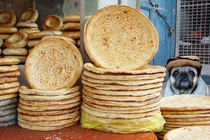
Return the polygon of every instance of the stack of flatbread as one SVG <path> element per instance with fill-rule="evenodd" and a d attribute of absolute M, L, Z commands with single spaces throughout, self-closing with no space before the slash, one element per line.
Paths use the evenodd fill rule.
<path fill-rule="evenodd" d="M 160 101 L 161 97 L 160 92 L 162 84 L 165 74 L 165 68 L 160 66 L 153 66 L 149 65 L 144 68 L 145 69 L 139 70 L 128 71 L 124 70 L 112 70 L 108 69 L 100 68 L 96 66 L 91 63 L 85 63 L 84 66 L 85 70 L 82 75 L 83 91 L 83 100 L 81 108 L 83 112 L 83 116 L 81 120 L 83 127 L 94 128 L 103 131 L 118 133 L 134 133 L 148 131 L 159 131 L 162 129 L 164 122 L 163 118 L 160 115 Z"/>
<path fill-rule="evenodd" d="M 7 38 L 14 33 L 15 33 L 19 30 L 15 27 L 16 21 L 17 23 L 17 18 L 15 14 L 11 12 L 7 11 L 2 11 L 4 12 L 0 12 L 0 55 L 1 55 L 3 50 L 5 47 L 4 43 Z"/>
<path fill-rule="evenodd" d="M 66 127 L 71 126 L 77 123 L 80 118 L 79 105 L 80 107 L 80 98 L 81 98 L 79 90 L 79 86 L 75 86 L 71 88 L 67 89 L 56 90 L 52 91 L 48 90 L 47 91 L 34 89 L 30 89 L 30 88 L 25 86 L 21 86 L 19 92 L 20 92 L 20 96 L 18 108 L 18 124 L 22 127 L 28 129 L 34 130 L 45 131 L 60 129 Z"/>
<path fill-rule="evenodd" d="M 210 125 L 210 97 L 206 96 L 196 95 L 173 95 L 175 96 L 165 97 L 161 99 L 161 111 L 162 115 L 166 121 L 166 125 L 165 123 L 164 128 L 161 132 L 156 133 L 159 138 L 163 138 L 166 133 L 171 130 L 176 128 L 190 126 L 201 126 Z"/>
<path fill-rule="evenodd" d="M 67 14 L 69 15 L 65 15 L 63 19 L 62 35 L 65 36 L 69 37 L 75 40 L 76 40 L 76 45 L 79 49 L 80 47 L 80 15 L 78 14 Z"/>
<path fill-rule="evenodd" d="M 81 55 L 76 46 L 69 41 L 69 38 L 52 36 L 46 38 L 37 45 L 36 45 L 28 56 L 25 65 L 25 75 L 30 87 L 22 86 L 19 91 L 20 93 L 20 99 L 18 107 L 18 124 L 22 127 L 28 129 L 42 131 L 46 131 L 59 129 L 73 125 L 77 123 L 80 118 L 80 114 L 79 110 L 81 102 L 80 100 L 81 96 L 79 90 L 81 88 L 77 85 L 77 81 L 81 75 L 83 62 Z"/>
<path fill-rule="evenodd" d="M 84 65 L 85 70 L 82 76 L 83 90 L 83 96 L 81 122 L 82 127 L 96 129 L 102 131 L 118 133 L 133 133 L 149 131 L 157 132 L 162 130 L 165 122 L 160 112 L 160 101 L 161 97 L 160 93 L 165 74 L 165 67 L 148 65 L 149 61 L 153 58 L 157 51 L 159 42 L 157 31 L 151 22 L 140 12 L 132 7 L 121 5 L 110 5 L 101 9 L 91 16 L 84 28 L 84 37 L 85 49 L 89 57 L 96 64 L 88 63 Z"/>
<path fill-rule="evenodd" d="M 0 126 L 6 126 L 11 125 L 16 123 L 17 114 L 18 96 L 19 84 L 18 79 L 19 74 L 20 76 L 19 67 L 15 65 L 19 63 L 19 60 L 17 59 L 0 58 Z"/>
<path fill-rule="evenodd" d="M 194 140 L 192 139 L 197 140 L 206 140 L 210 139 L 210 126 L 191 126 L 189 127 L 184 127 L 171 130 L 165 134 L 167 135 L 164 136 L 164 140 Z"/>

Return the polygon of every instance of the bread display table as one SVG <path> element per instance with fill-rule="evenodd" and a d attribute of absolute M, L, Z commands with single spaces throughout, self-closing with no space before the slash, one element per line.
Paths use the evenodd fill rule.
<path fill-rule="evenodd" d="M 106 133 L 94 130 L 83 128 L 82 128 L 79 124 L 74 126 L 65 128 L 60 130 L 44 132 L 42 131 L 33 131 L 21 128 L 20 126 L 16 125 L 9 126 L 5 127 L 0 127 L 0 139 L 3 140 L 157 140 L 157 138 L 153 132 L 148 132 L 133 134 L 120 134 Z"/>

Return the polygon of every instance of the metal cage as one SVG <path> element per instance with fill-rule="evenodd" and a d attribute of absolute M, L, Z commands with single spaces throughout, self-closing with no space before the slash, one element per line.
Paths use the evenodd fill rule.
<path fill-rule="evenodd" d="M 210 75 L 210 70 L 209 72 L 210 64 L 210 1 L 208 0 L 178 0 L 177 3 L 177 17 L 176 48 L 176 55 L 195 55 L 199 57 L 200 61 L 204 68 L 203 69 L 203 74 L 208 75 Z"/>

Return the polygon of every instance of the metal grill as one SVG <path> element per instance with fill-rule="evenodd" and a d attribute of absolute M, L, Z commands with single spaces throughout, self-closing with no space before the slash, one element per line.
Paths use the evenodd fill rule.
<path fill-rule="evenodd" d="M 180 22 L 179 29 L 179 40 L 178 55 L 195 55 L 199 57 L 200 58 L 200 62 L 205 65 L 210 65 L 210 0 L 180 0 L 180 19 L 179 24 Z"/>

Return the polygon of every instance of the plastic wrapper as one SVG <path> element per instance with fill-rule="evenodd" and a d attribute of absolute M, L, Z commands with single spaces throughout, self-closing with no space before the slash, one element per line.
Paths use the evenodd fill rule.
<path fill-rule="evenodd" d="M 81 111 L 81 117 L 80 122 L 82 127 L 90 129 L 93 129 L 105 132 L 120 133 L 127 134 L 131 133 L 148 132 L 146 131 L 158 132 L 162 131 L 165 121 L 161 114 L 162 113 L 157 113 L 157 114 L 153 116 L 136 119 L 111 119 L 99 117 L 94 116 L 87 113 L 83 111 Z"/>

